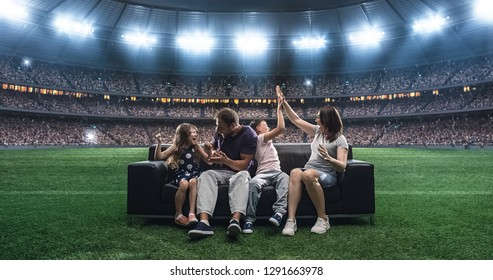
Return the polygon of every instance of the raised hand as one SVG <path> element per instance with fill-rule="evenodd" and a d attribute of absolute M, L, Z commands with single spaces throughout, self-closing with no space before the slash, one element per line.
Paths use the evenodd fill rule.
<path fill-rule="evenodd" d="M 163 141 L 163 137 L 162 137 L 161 133 L 159 133 L 155 135 L 155 138 L 157 142 L 161 143 Z"/>

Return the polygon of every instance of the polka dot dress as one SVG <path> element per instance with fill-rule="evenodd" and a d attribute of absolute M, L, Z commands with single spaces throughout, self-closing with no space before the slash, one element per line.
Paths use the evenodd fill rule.
<path fill-rule="evenodd" d="M 195 161 L 194 156 L 195 151 L 193 146 L 191 146 L 184 150 L 178 164 L 178 169 L 174 173 L 170 182 L 178 186 L 180 180 L 184 179 L 188 181 L 193 178 L 199 177 L 199 163 Z"/>

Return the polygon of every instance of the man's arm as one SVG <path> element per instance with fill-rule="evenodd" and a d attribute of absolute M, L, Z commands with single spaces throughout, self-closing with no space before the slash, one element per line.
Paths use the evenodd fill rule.
<path fill-rule="evenodd" d="M 233 160 L 228 157 L 224 152 L 220 151 L 214 151 L 214 152 L 213 156 L 209 159 L 210 162 L 225 165 L 236 171 L 246 170 L 250 164 L 250 163 L 254 156 L 253 154 L 248 154 L 240 153 L 240 160 Z"/>

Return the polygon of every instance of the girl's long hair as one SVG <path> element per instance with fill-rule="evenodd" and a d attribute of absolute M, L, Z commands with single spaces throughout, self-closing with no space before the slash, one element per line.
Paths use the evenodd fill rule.
<path fill-rule="evenodd" d="M 198 130 L 196 126 L 192 124 L 188 123 L 181 123 L 176 129 L 176 130 L 173 142 L 174 142 L 177 148 L 168 158 L 166 162 L 170 168 L 175 169 L 179 168 L 179 162 L 183 153 L 189 146 L 187 140 L 190 134 L 192 129 Z M 198 162 L 199 160 L 199 155 L 197 151 L 194 151 L 194 160 Z"/>
<path fill-rule="evenodd" d="M 325 137 L 331 142 L 338 138 L 342 134 L 343 130 L 343 124 L 339 112 L 336 107 L 330 106 L 326 106 L 321 108 L 319 112 L 320 114 L 320 123 L 327 129 L 324 133 Z"/>

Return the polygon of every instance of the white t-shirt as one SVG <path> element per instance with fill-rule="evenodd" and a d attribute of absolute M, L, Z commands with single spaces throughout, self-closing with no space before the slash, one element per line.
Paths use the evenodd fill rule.
<path fill-rule="evenodd" d="M 335 169 L 326 161 L 322 157 L 319 152 L 318 149 L 319 144 L 321 144 L 327 149 L 330 156 L 337 159 L 337 148 L 343 148 L 348 149 L 348 144 L 345 136 L 341 134 L 335 141 L 329 142 L 325 137 L 320 131 L 320 127 L 316 125 L 315 136 L 311 144 L 311 155 L 308 161 L 305 165 L 305 169 L 315 169 L 323 172 L 330 173 L 336 173 Z"/>
<path fill-rule="evenodd" d="M 281 171 L 280 163 L 277 151 L 273 144 L 272 140 L 270 140 L 266 143 L 264 143 L 264 134 L 259 134 L 257 138 L 257 148 L 256 152 L 255 157 L 258 163 L 256 174 L 269 172 L 274 171 Z"/>

